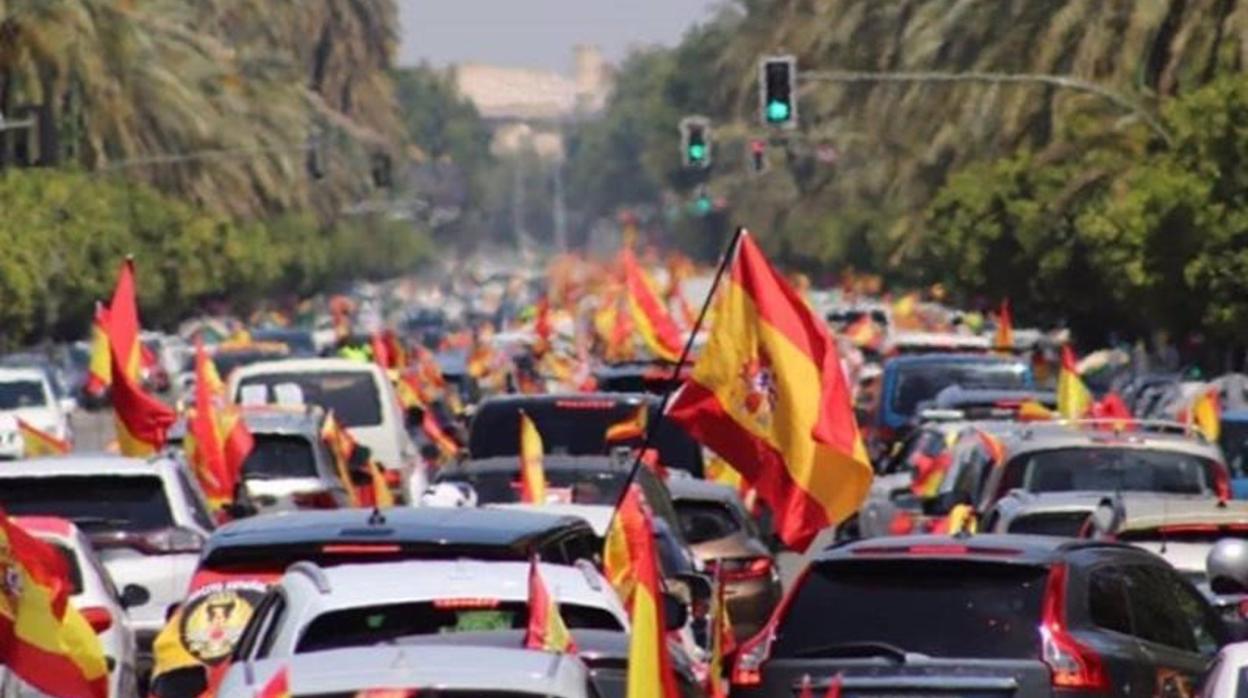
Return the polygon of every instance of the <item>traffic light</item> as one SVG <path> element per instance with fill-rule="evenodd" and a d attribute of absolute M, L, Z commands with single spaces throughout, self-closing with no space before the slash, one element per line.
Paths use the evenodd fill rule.
<path fill-rule="evenodd" d="M 711 161 L 711 133 L 709 120 L 703 117 L 685 117 L 680 123 L 682 160 L 685 167 L 696 168 L 709 168 Z"/>
<path fill-rule="evenodd" d="M 749 142 L 750 170 L 753 174 L 763 174 L 769 169 L 769 163 L 767 157 L 767 141 L 760 139 L 756 139 Z"/>
<path fill-rule="evenodd" d="M 796 81 L 797 73 L 795 56 L 764 57 L 760 62 L 760 106 L 763 124 L 785 128 L 794 128 L 797 123 Z"/>

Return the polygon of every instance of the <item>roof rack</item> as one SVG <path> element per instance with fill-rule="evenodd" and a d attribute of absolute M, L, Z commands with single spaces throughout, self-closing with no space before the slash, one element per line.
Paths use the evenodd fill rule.
<path fill-rule="evenodd" d="M 319 593 L 328 595 L 331 591 L 331 586 L 327 576 L 322 568 L 314 563 L 309 561 L 299 561 L 290 565 L 287 569 L 287 574 L 300 574 L 308 578 L 314 585 Z"/>

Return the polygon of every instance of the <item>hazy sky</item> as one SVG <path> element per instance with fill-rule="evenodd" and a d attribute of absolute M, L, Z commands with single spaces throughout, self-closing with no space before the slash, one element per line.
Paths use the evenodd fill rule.
<path fill-rule="evenodd" d="M 579 43 L 597 43 L 613 62 L 626 54 L 629 46 L 659 43 L 672 45 L 691 24 L 710 15 L 713 0 L 399 0 L 403 33 L 399 63 L 409 64 L 427 60 L 439 65 L 464 61 L 478 61 L 520 66 L 549 68 L 564 72 L 570 71 L 572 45 Z"/>

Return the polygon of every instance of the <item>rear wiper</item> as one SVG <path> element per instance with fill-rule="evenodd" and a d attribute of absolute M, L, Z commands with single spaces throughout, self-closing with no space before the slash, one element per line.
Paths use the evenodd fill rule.
<path fill-rule="evenodd" d="M 850 658 L 883 657 L 891 658 L 902 664 L 906 662 L 908 655 L 907 651 L 893 644 L 875 641 L 864 641 L 860 642 L 846 642 L 821 645 L 800 649 L 792 653 L 793 657 Z"/>

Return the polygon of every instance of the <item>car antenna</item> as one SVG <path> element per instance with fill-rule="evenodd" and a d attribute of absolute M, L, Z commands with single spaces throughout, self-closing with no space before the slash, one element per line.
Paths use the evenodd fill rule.
<path fill-rule="evenodd" d="M 1168 541 L 1166 532 L 1168 521 L 1168 499 L 1163 492 L 1162 507 L 1162 520 L 1159 530 L 1161 537 L 1161 542 L 1159 552 L 1162 555 L 1166 554 Z"/>
<path fill-rule="evenodd" d="M 386 525 L 386 518 L 378 506 L 374 506 L 367 521 L 368 525 Z"/>

